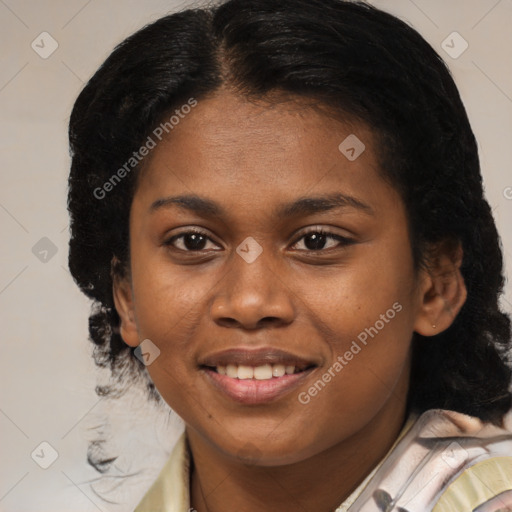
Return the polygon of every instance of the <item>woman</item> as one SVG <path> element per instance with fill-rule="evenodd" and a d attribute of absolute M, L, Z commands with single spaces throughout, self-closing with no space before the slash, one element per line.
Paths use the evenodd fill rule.
<path fill-rule="evenodd" d="M 501 250 L 491 211 L 483 196 L 476 143 L 455 85 L 444 63 L 418 33 L 392 16 L 362 3 L 333 0 L 231 0 L 215 8 L 190 10 L 162 18 L 125 40 L 98 70 L 77 99 L 70 121 L 71 164 L 69 203 L 71 217 L 70 268 L 79 286 L 97 305 L 89 327 L 100 365 L 109 363 L 118 379 L 147 375 L 148 397 L 165 400 L 185 421 L 185 431 L 160 475 L 136 511 L 301 510 L 327 511 L 504 510 L 512 508 L 512 438 L 501 422 L 511 405 L 510 370 L 504 354 L 510 346 L 510 320 L 497 306 L 503 283 Z"/>

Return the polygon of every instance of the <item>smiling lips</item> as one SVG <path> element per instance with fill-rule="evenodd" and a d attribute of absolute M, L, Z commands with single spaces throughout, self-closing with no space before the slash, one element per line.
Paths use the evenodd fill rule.
<path fill-rule="evenodd" d="M 258 404 L 274 400 L 281 396 L 300 384 L 318 365 L 314 362 L 284 351 L 268 348 L 255 349 L 231 349 L 208 356 L 201 362 L 200 367 L 211 383 L 229 397 L 238 402 L 246 404 Z"/>

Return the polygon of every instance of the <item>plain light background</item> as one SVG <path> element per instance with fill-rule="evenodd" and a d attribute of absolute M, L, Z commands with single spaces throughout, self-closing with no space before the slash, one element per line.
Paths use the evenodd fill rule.
<path fill-rule="evenodd" d="M 0 413 L 1 450 L 0 487 L 0 511 L 15 512 L 127 511 L 133 508 L 157 474 L 182 427 L 178 419 L 149 409 L 136 389 L 122 400 L 104 405 L 93 392 L 98 376 L 93 365 L 87 330 L 89 303 L 74 284 L 67 269 L 68 218 L 65 204 L 68 168 L 67 124 L 72 105 L 82 87 L 117 44 L 135 30 L 165 14 L 194 4 L 186 1 L 158 0 L 48 0 L 44 1 L 0 0 L 0 144 L 1 152 L 0 221 L 2 237 L 0 276 L 0 320 L 2 339 Z M 509 273 L 512 261 L 512 71 L 512 0 L 373 0 L 373 4 L 411 23 L 436 49 L 449 64 L 462 95 L 478 141 L 487 197 L 494 210 Z M 120 456 L 115 467 L 103 478 L 86 463 L 87 440 L 97 435 L 104 413 L 110 413 L 111 428 L 102 434 L 110 439 L 112 452 Z M 49 51 L 51 40 L 42 32 L 48 32 L 59 46 L 46 60 L 35 51 Z M 506 311 L 512 312 L 512 290 L 509 284 L 502 304 Z M 98 494 L 115 495 L 121 505 L 106 504 Z M 47 470 L 37 464 L 51 461 L 53 450 L 59 455 Z M 145 467 L 136 477 L 126 476 Z M 469 47 L 459 56 L 455 57 L 465 46 Z"/>

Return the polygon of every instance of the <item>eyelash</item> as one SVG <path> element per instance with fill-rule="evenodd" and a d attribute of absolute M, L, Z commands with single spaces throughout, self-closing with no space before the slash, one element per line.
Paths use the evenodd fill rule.
<path fill-rule="evenodd" d="M 314 228 L 304 233 L 292 244 L 295 245 L 301 240 L 307 236 L 313 234 L 325 235 L 328 238 L 336 240 L 341 243 L 338 246 L 325 249 L 319 249 L 315 250 L 311 249 L 300 250 L 299 252 L 319 253 L 334 249 L 334 250 L 349 246 L 355 243 L 353 239 L 332 233 L 322 228 Z M 206 250 L 205 249 L 197 250 L 198 251 L 177 248 L 173 245 L 175 241 L 189 234 L 196 234 L 202 236 L 208 240 L 213 242 L 205 232 L 198 229 L 190 229 L 187 231 L 173 236 L 164 242 L 164 245 L 185 253 L 199 253 Z"/>

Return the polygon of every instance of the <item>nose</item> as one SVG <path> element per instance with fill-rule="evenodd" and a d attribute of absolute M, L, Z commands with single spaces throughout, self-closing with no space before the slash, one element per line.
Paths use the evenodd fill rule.
<path fill-rule="evenodd" d="M 271 268 L 270 258 L 264 254 L 269 251 L 265 251 L 252 263 L 247 262 L 235 252 L 229 262 L 230 267 L 228 271 L 215 288 L 214 295 L 211 302 L 210 313 L 212 318 L 218 325 L 252 330 L 268 326 L 283 326 L 291 323 L 295 315 L 295 310 L 292 298 L 293 293 L 279 274 L 274 264 Z"/>

